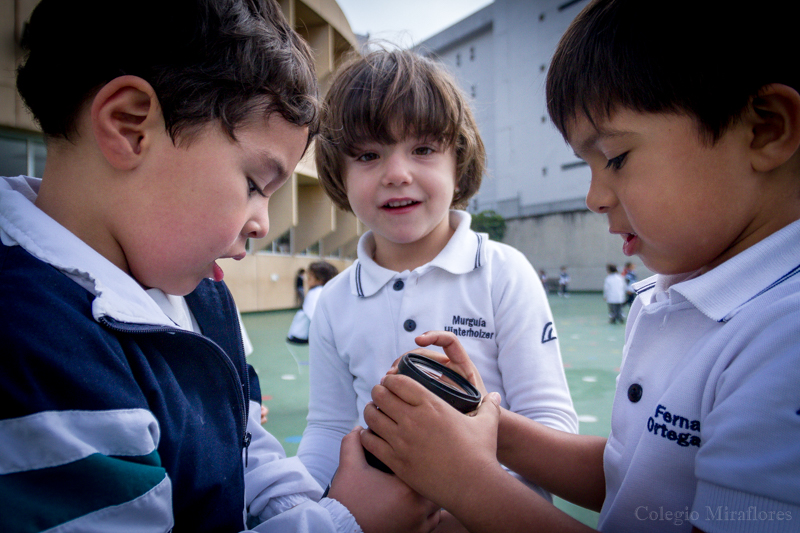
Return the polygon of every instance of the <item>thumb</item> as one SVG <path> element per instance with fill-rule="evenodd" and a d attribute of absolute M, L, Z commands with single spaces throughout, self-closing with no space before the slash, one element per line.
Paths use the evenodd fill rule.
<path fill-rule="evenodd" d="M 487 416 L 499 419 L 501 398 L 498 392 L 491 392 L 483 397 L 483 399 L 477 411 L 475 416 Z"/>
<path fill-rule="evenodd" d="M 340 464 L 347 464 L 354 465 L 365 464 L 365 460 L 363 448 L 360 439 L 360 432 L 364 429 L 358 426 L 349 433 L 343 437 L 340 448 Z"/>

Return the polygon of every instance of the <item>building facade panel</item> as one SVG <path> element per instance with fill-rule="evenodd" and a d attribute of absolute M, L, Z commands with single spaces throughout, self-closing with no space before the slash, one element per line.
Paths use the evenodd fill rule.
<path fill-rule="evenodd" d="M 622 264 L 629 259 L 622 254 L 620 238 L 609 235 L 605 217 L 590 213 L 584 203 L 591 179 L 588 167 L 578 159 L 548 118 L 545 95 L 546 77 L 552 56 L 563 32 L 589 0 L 496 0 L 488 6 L 421 43 L 417 49 L 438 58 L 456 75 L 463 90 L 471 94 L 482 137 L 487 146 L 488 172 L 480 191 L 470 204 L 469 211 L 495 210 L 506 219 L 508 229 L 504 241 L 522 250 L 534 265 L 556 275 L 560 266 L 568 266 L 576 290 L 601 290 L 607 262 Z M 649 273 L 640 265 L 640 277 Z M 476 59 L 469 61 L 472 49 Z"/>

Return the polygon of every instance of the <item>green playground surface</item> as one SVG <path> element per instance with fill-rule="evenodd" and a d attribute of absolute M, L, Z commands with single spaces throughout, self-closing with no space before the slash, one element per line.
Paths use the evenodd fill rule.
<path fill-rule="evenodd" d="M 571 293 L 566 298 L 550 293 L 549 298 L 568 382 L 579 421 L 581 434 L 605 436 L 609 435 L 615 383 L 621 359 L 624 340 L 624 326 L 608 324 L 607 306 L 599 293 Z M 255 368 L 260 379 L 264 403 L 270 410 L 265 428 L 280 440 L 289 456 L 295 455 L 306 423 L 308 392 L 308 346 L 288 344 L 285 340 L 295 310 L 243 313 L 243 320 L 254 349 L 248 360 Z M 598 514 L 557 499 L 556 505 L 585 524 L 596 527 Z"/>

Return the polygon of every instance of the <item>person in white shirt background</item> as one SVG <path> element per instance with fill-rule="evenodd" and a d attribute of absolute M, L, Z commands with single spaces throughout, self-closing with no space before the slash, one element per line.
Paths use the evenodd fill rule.
<path fill-rule="evenodd" d="M 622 312 L 623 306 L 627 299 L 626 286 L 626 282 L 622 275 L 618 273 L 616 265 L 607 264 L 607 275 L 604 282 L 603 298 L 607 302 L 609 313 L 609 321 L 612 325 L 618 322 L 621 324 L 625 322 Z"/>
<path fill-rule="evenodd" d="M 303 299 L 302 307 L 294 316 L 288 332 L 287 341 L 296 344 L 307 344 L 308 340 L 310 324 L 314 314 L 315 309 L 324 285 L 338 274 L 338 269 L 331 264 L 325 261 L 317 261 L 310 264 L 304 272 L 305 281 L 307 286 L 307 291 Z"/>

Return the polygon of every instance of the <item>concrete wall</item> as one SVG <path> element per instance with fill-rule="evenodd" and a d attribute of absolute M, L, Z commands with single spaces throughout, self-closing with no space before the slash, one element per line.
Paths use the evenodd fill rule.
<path fill-rule="evenodd" d="M 298 269 L 307 267 L 311 263 L 321 259 L 317 257 L 257 253 L 248 255 L 240 261 L 229 259 L 217 261 L 225 274 L 225 280 L 233 295 L 240 310 L 244 312 L 291 308 L 295 306 L 295 279 Z M 353 261 L 330 258 L 324 258 L 343 272 Z"/>
<path fill-rule="evenodd" d="M 30 114 L 25 108 L 16 91 L 15 82 L 15 74 L 21 52 L 18 45 L 21 36 L 24 23 L 39 0 L 2 0 L 0 4 L 0 125 L 19 129 L 36 131 L 37 128 Z"/>
<path fill-rule="evenodd" d="M 653 274 L 636 258 L 626 257 L 622 252 L 622 237 L 609 234 L 606 217 L 587 211 L 574 211 L 507 220 L 507 230 L 503 241 L 523 252 L 537 271 L 543 268 L 549 278 L 558 277 L 561 266 L 566 266 L 571 279 L 570 290 L 585 291 L 602 290 L 604 279 L 606 275 L 606 264 L 611 263 L 616 264 L 620 272 L 626 262 L 631 261 L 636 264 L 636 272 L 640 280 Z"/>

